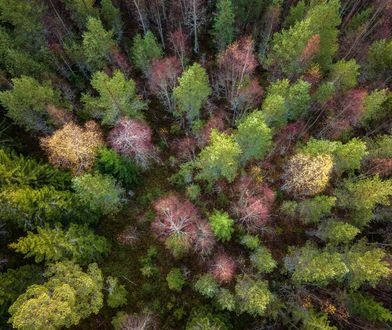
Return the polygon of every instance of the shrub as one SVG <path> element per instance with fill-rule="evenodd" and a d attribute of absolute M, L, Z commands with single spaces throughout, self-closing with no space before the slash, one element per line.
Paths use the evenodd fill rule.
<path fill-rule="evenodd" d="M 235 296 L 228 289 L 222 288 L 221 288 L 217 294 L 216 297 L 216 301 L 219 308 L 223 310 L 234 311 L 236 306 Z"/>
<path fill-rule="evenodd" d="M 166 278 L 167 283 L 170 290 L 172 290 L 180 292 L 185 284 L 186 282 L 185 276 L 183 275 L 182 271 L 178 268 L 172 268 L 168 274 Z"/>
<path fill-rule="evenodd" d="M 348 307 L 351 314 L 356 315 L 370 321 L 377 322 L 392 322 L 392 312 L 386 308 L 380 303 L 375 300 L 372 296 L 365 295 L 359 292 L 351 292 L 348 297 Z"/>
<path fill-rule="evenodd" d="M 258 236 L 253 235 L 249 234 L 246 234 L 241 237 L 240 243 L 246 247 L 251 250 L 254 250 L 258 248 L 260 244 L 260 241 Z"/>
<path fill-rule="evenodd" d="M 214 210 L 212 214 L 210 215 L 209 220 L 212 229 L 215 235 L 218 239 L 218 240 L 225 241 L 229 241 L 234 230 L 233 226 L 234 224 L 234 220 L 232 220 L 229 216 L 227 212 L 225 212 Z"/>

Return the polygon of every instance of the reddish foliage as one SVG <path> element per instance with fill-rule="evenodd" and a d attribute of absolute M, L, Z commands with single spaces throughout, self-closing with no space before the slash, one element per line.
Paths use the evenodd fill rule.
<path fill-rule="evenodd" d="M 298 138 L 300 134 L 304 133 L 306 127 L 305 123 L 301 121 L 297 121 L 297 122 L 289 124 L 279 129 L 274 140 L 274 146 L 275 144 L 274 153 L 276 155 L 285 155 L 289 153 L 295 145 Z"/>
<path fill-rule="evenodd" d="M 110 146 L 120 154 L 134 158 L 138 165 L 144 168 L 147 168 L 151 161 L 156 158 L 155 150 L 152 141 L 152 131 L 148 125 L 138 120 L 123 118 L 119 122 L 110 132 L 108 136 L 108 142 Z"/>
<path fill-rule="evenodd" d="M 302 66 L 303 66 L 309 63 L 312 58 L 320 49 L 320 35 L 316 34 L 315 33 L 308 41 L 299 59 Z"/>
<path fill-rule="evenodd" d="M 223 112 L 218 113 L 218 114 L 211 116 L 202 129 L 198 136 L 198 142 L 200 147 L 204 146 L 209 143 L 211 133 L 212 129 L 216 129 L 222 132 L 226 129 L 225 121 Z"/>
<path fill-rule="evenodd" d="M 367 91 L 364 89 L 352 89 L 346 93 L 341 101 L 336 103 L 333 115 L 329 120 L 326 127 L 326 137 L 334 139 L 339 137 L 343 132 L 350 128 L 350 126 L 355 126 L 358 122 L 362 115 L 364 108 L 364 100 L 367 95 Z"/>
<path fill-rule="evenodd" d="M 210 225 L 206 220 L 200 220 L 196 220 L 193 235 L 193 247 L 194 251 L 198 253 L 202 256 L 208 255 L 212 249 L 215 244 L 215 238 Z"/>
<path fill-rule="evenodd" d="M 112 63 L 115 67 L 119 68 L 119 70 L 125 74 L 129 73 L 131 68 L 129 62 L 127 58 L 121 51 L 118 47 L 113 47 L 111 50 L 110 54 L 110 58 Z"/>
<path fill-rule="evenodd" d="M 195 224 L 199 217 L 198 212 L 195 206 L 190 202 L 186 200 L 182 200 L 173 194 L 159 199 L 152 205 L 157 215 L 151 226 L 153 230 L 159 239 L 164 240 L 172 235 L 180 235 L 185 237 L 190 242 L 194 240 Z"/>
<path fill-rule="evenodd" d="M 148 75 L 148 82 L 152 93 L 160 97 L 162 101 L 166 106 L 169 111 L 174 111 L 174 103 L 172 99 L 171 92 L 177 82 L 177 78 L 181 72 L 181 65 L 179 60 L 175 57 L 167 57 L 160 59 L 155 59 L 152 61 Z"/>
<path fill-rule="evenodd" d="M 378 175 L 381 177 L 388 177 L 392 175 L 392 158 L 376 158 L 368 161 L 368 164 L 369 172 L 374 175 Z"/>
<path fill-rule="evenodd" d="M 264 91 L 262 87 L 261 87 L 256 79 L 252 79 L 247 85 L 239 89 L 236 97 L 231 102 L 234 108 L 240 109 L 240 113 L 243 114 L 252 109 L 256 108 L 260 105 L 261 101 Z"/>
<path fill-rule="evenodd" d="M 234 187 L 234 195 L 239 196 L 237 201 L 232 206 L 232 210 L 240 222 L 251 232 L 257 232 L 262 226 L 266 224 L 270 216 L 270 211 L 275 199 L 275 194 L 270 188 L 263 184 L 256 182 L 255 179 L 248 175 L 243 175 L 237 182 Z"/>
<path fill-rule="evenodd" d="M 187 36 L 184 32 L 181 27 L 180 28 L 171 33 L 170 34 L 169 38 L 176 56 L 180 59 L 181 63 L 181 64 L 184 68 L 185 62 L 185 58 L 189 52 L 189 49 Z"/>
<path fill-rule="evenodd" d="M 72 112 L 68 110 L 66 110 L 62 108 L 58 108 L 52 105 L 47 105 L 46 109 L 55 127 L 61 127 L 66 124 L 73 121 L 74 120 L 74 116 Z"/>
<path fill-rule="evenodd" d="M 189 161 L 195 159 L 196 155 L 197 142 L 195 138 L 186 136 L 186 137 L 174 141 L 172 149 L 174 149 L 177 159 L 183 162 Z"/>
<path fill-rule="evenodd" d="M 218 282 L 222 283 L 226 283 L 231 282 L 235 274 L 236 268 L 236 264 L 234 260 L 226 254 L 224 253 L 218 253 L 213 260 L 213 265 L 212 263 L 211 271 L 214 277 Z"/>
<path fill-rule="evenodd" d="M 215 240 L 209 223 L 199 217 L 199 213 L 196 207 L 190 202 L 188 200 L 182 199 L 173 194 L 168 196 L 161 198 L 154 203 L 153 207 L 157 215 L 151 226 L 157 237 L 163 241 L 172 236 L 182 237 L 188 246 L 192 247 L 195 252 L 205 255 L 209 253 L 215 244 Z"/>

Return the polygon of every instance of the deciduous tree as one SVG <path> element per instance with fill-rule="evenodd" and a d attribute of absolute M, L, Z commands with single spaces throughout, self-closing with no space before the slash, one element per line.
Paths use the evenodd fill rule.
<path fill-rule="evenodd" d="M 96 123 L 91 121 L 86 123 L 83 128 L 73 123 L 68 123 L 62 128 L 58 130 L 52 135 L 48 137 L 40 138 L 41 145 L 48 155 L 49 162 L 55 166 L 65 169 L 69 169 L 75 174 L 80 174 L 93 168 L 99 148 L 103 146 L 103 140 L 102 135 Z"/>
<path fill-rule="evenodd" d="M 108 140 L 109 145 L 121 155 L 130 157 L 135 161 L 137 165 L 144 169 L 148 168 L 152 161 L 157 158 L 155 149 L 152 143 L 152 131 L 146 123 L 138 120 L 123 118 L 119 122 L 109 133 Z"/>

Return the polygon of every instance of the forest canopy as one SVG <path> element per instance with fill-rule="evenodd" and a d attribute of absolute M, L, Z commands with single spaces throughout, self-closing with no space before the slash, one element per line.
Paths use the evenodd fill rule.
<path fill-rule="evenodd" d="M 363 329 L 392 329 L 392 0 L 0 0 L 0 328 L 27 330 L 87 329 L 154 330 Z"/>

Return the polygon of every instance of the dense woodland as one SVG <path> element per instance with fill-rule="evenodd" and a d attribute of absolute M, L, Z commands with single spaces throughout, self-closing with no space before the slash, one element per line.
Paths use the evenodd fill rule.
<path fill-rule="evenodd" d="M 392 329 L 392 1 L 383 0 L 0 0 L 0 328 L 29 330 L 84 329 L 149 330 L 153 329 L 220 330 L 298 329 L 315 330 L 350 329 Z"/>

